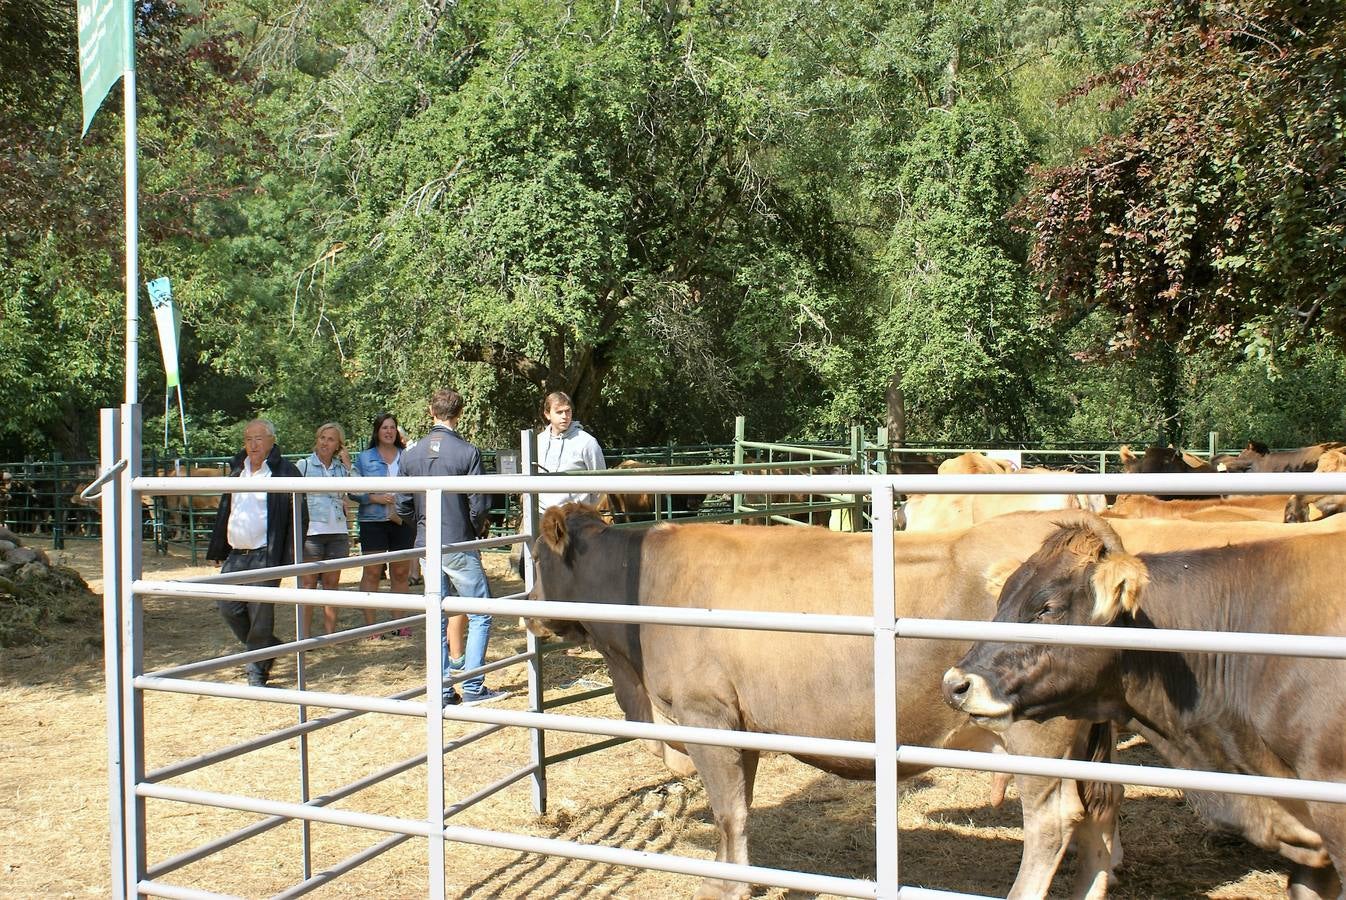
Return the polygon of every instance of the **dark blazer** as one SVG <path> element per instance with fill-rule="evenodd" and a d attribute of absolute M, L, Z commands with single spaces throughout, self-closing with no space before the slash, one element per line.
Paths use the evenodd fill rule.
<path fill-rule="evenodd" d="M 435 425 L 431 431 L 403 453 L 398 474 L 409 477 L 429 476 L 481 475 L 483 471 L 480 451 L 447 426 Z M 483 494 L 455 494 L 446 492 L 442 496 L 441 545 L 475 540 L 489 510 L 488 496 Z M 416 523 L 415 547 L 426 547 L 425 493 L 398 494 L 398 511 L 405 518 L 414 514 Z"/>
<path fill-rule="evenodd" d="M 293 510 L 295 493 L 268 493 L 267 498 L 267 552 L 268 567 L 294 563 L 293 530 Z M 232 548 L 228 544 L 227 529 L 231 506 L 231 494 L 222 494 L 216 520 L 207 554 L 209 560 L 224 561 Z M 273 447 L 266 461 L 273 477 L 302 477 L 297 467 L 282 456 L 278 445 Z M 231 462 L 230 477 L 241 476 L 246 452 L 240 451 Z M 308 518 L 306 503 L 299 504 L 301 520 L 301 534 L 306 534 Z"/>

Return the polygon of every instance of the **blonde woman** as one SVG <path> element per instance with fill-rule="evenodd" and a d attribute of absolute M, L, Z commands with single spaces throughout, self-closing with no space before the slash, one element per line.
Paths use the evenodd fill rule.
<path fill-rule="evenodd" d="M 312 562 L 347 558 L 350 549 L 349 526 L 346 515 L 344 493 L 306 493 L 306 499 L 309 522 L 304 541 L 304 562 Z M 350 458 L 346 451 L 344 429 L 338 424 L 329 421 L 317 429 L 313 451 L 309 457 L 296 463 L 303 476 L 317 478 L 346 477 L 351 475 Z M 334 570 L 300 577 L 300 587 L 308 589 L 338 590 L 342 571 Z M 327 605 L 324 609 L 324 626 L 327 634 L 337 630 L 338 609 Z M 313 605 L 305 607 L 306 634 L 312 635 Z"/>

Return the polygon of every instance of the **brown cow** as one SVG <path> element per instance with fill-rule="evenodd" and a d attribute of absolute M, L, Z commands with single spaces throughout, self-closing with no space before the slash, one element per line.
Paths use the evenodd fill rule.
<path fill-rule="evenodd" d="M 1068 509 L 1088 509 L 1096 511 L 1104 507 L 1102 495 L 1069 494 L 927 494 L 910 496 L 903 509 L 904 531 L 932 531 L 966 527 L 991 518 L 1018 511 Z M 991 458 L 976 452 L 968 452 L 940 464 L 939 475 L 978 474 L 1066 474 L 1041 468 L 1018 469 L 1008 461 Z"/>
<path fill-rule="evenodd" d="M 1187 473 L 1204 473 L 1217 471 L 1212 465 L 1187 452 L 1171 446 L 1166 447 L 1154 446 L 1147 448 L 1142 455 L 1137 456 L 1128 445 L 1123 445 L 1118 452 L 1124 472 L 1130 474 Z M 1193 499 L 1202 499 L 1202 495 L 1165 494 L 1167 495 L 1153 495 L 1162 500 Z"/>
<path fill-rule="evenodd" d="M 1346 779 L 1346 661 L 1234 654 L 1186 653 L 1059 647 L 986 641 L 978 643 L 945 675 L 943 688 L 947 702 L 992 728 L 1064 716 L 1093 721 L 1114 721 L 1140 733 L 1174 766 L 1339 782 Z M 1346 613 L 1338 562 L 1346 551 L 1346 533 L 1339 531 L 1242 545 L 1134 556 L 1126 551 L 1122 538 L 1100 518 L 1082 515 L 1055 534 L 1004 583 L 995 621 L 1107 625 L 1130 628 L 1213 629 L 1259 633 L 1346 634 Z M 1245 796 L 1198 794 L 1193 796 L 1200 811 L 1290 860 L 1289 893 L 1296 898 L 1340 898 L 1346 877 L 1346 805 Z"/>
<path fill-rule="evenodd" d="M 743 506 L 757 515 L 747 514 L 740 517 L 743 523 L 753 525 L 771 525 L 782 519 L 825 528 L 829 526 L 832 508 L 811 508 L 792 511 L 785 507 L 819 507 L 836 502 L 837 498 L 831 495 L 796 492 L 771 494 L 747 493 L 742 495 Z M 741 474 L 786 475 L 815 474 L 840 474 L 844 471 L 840 467 L 821 464 L 806 470 L 764 466 L 761 470 L 743 470 Z"/>
<path fill-rule="evenodd" d="M 548 511 L 534 549 L 537 577 L 532 598 L 719 608 L 869 613 L 869 536 L 840 534 L 819 529 L 754 529 L 715 525 L 660 525 L 648 530 L 607 529 L 590 508 L 573 505 Z M 707 714 L 738 727 L 751 720 L 753 730 L 845 737 L 867 728 L 872 714 L 870 650 L 860 639 L 669 627 L 629 626 L 533 620 L 530 628 L 593 644 L 607 660 L 620 705 L 631 720 L 704 724 Z M 994 595 L 986 574 L 1002 569 L 1008 557 L 1025 560 L 1058 525 L 1082 514 L 1072 511 L 1013 513 L 964 531 L 895 535 L 898 615 L 985 619 L 994 611 Z M 1024 859 L 1010 897 L 1043 897 L 1072 832 L 1079 850 L 1075 896 L 1104 897 L 1110 871 L 1120 860 L 1120 845 L 1115 843 L 1116 797 L 1052 779 L 1019 779 L 1026 825 Z M 1231 545 L 1287 534 L 1335 534 L 1346 530 L 1346 518 L 1299 525 L 1253 522 L 1205 524 L 1186 521 L 1117 520 L 1114 527 L 1134 548 L 1145 550 Z M 900 692 L 899 722 L 903 742 L 975 747 L 977 739 L 919 689 Z M 747 861 L 742 827 L 750 802 L 750 774 L 747 796 L 725 788 L 718 767 L 706 786 L 721 834 L 721 860 Z M 1099 756 L 1098 735 L 1060 722 L 1047 732 L 1019 729 L 1009 734 L 1011 750 L 1035 755 Z M 951 642 L 903 641 L 901 670 L 908 683 L 934 685 L 962 648 Z M 702 753 L 696 768 L 728 766 L 734 779 L 736 751 Z M 833 732 L 822 727 L 836 717 L 848 719 Z M 727 708 L 722 691 L 735 688 Z"/>
<path fill-rule="evenodd" d="M 1286 522 L 1303 522 L 1318 518 L 1335 515 L 1346 508 L 1346 494 L 1309 496 L 1297 495 L 1291 497 L 1285 505 L 1284 516 Z M 1330 449 L 1321 454 L 1317 462 L 1315 472 L 1346 472 L 1346 452 L 1338 449 Z"/>
<path fill-rule="evenodd" d="M 958 456 L 945 460 L 938 465 L 937 474 L 944 475 L 975 474 L 1011 474 L 1018 470 L 1017 466 L 1009 460 L 994 458 L 976 451 L 968 451 Z"/>
<path fill-rule="evenodd" d="M 1196 521 L 1236 521 L 1247 520 L 1279 522 L 1284 520 L 1285 500 L 1284 495 L 1255 495 L 1208 498 L 1197 500 L 1161 500 L 1147 495 L 1129 494 L 1120 496 L 1102 515 L 1107 518 L 1139 518 L 1190 519 Z"/>
<path fill-rule="evenodd" d="M 531 599 L 688 607 L 868 615 L 871 610 L 871 536 L 810 528 L 756 528 L 706 524 L 660 524 L 648 529 L 613 529 L 591 507 L 569 504 L 547 510 L 533 550 L 537 575 Z M 873 739 L 872 641 L 859 637 L 531 619 L 530 631 L 591 643 L 607 660 L 619 704 L 630 720 L 869 741 Z M 1008 550 L 1026 551 L 1053 526 L 1044 519 L 1031 528 L 998 531 L 963 541 L 963 534 L 896 535 L 899 616 L 988 617 L 994 605 L 982 572 Z M 1116 795 L 1104 787 L 1087 807 L 1075 785 L 1053 779 L 1020 780 L 1026 826 L 1024 860 L 1011 897 L 1043 897 L 1073 832 L 1077 843 L 1079 896 L 1103 897 L 1112 863 Z M 900 646 L 903 686 L 898 692 L 900 738 L 904 743 L 991 750 L 997 739 L 940 703 L 935 685 L 961 647 L 942 641 L 904 641 Z M 719 834 L 718 860 L 748 864 L 746 822 L 758 757 L 757 752 L 692 744 L 675 747 L 689 754 L 704 782 Z M 1063 722 L 1051 727 L 1026 726 L 1005 737 L 1006 747 L 1032 755 L 1091 755 L 1110 751 L 1111 731 L 1091 732 Z M 848 778 L 873 778 L 871 761 L 805 757 L 802 761 Z M 707 878 L 697 897 L 747 898 L 748 886 Z M 909 778 L 921 769 L 905 765 L 899 775 Z"/>
<path fill-rule="evenodd" d="M 1129 445 L 1122 445 L 1119 450 L 1119 456 L 1124 472 L 1131 474 L 1184 473 L 1212 472 L 1216 470 L 1211 464 L 1183 450 L 1170 446 L 1153 446 L 1146 448 L 1143 454 L 1138 457 Z"/>
<path fill-rule="evenodd" d="M 674 517 L 694 514 L 699 511 L 705 499 L 705 494 L 668 494 L 616 492 L 601 495 L 596 506 L 605 520 L 613 524 L 653 521 L 660 517 Z M 663 468 L 659 463 L 627 459 L 612 468 L 618 470 L 638 470 Z"/>
<path fill-rule="evenodd" d="M 1346 444 L 1335 442 L 1322 443 L 1286 451 L 1271 451 L 1266 445 L 1251 440 L 1239 455 L 1223 462 L 1224 471 L 1235 472 L 1308 472 L 1315 471 L 1319 458 L 1328 451 L 1346 448 Z"/>
<path fill-rule="evenodd" d="M 166 541 L 190 540 L 192 528 L 207 537 L 220 501 L 219 495 L 191 494 L 187 495 L 165 495 L 160 498 Z M 175 462 L 172 475 L 176 477 L 223 477 L 229 474 L 228 465 L 224 463 L 212 466 L 198 465 L 183 465 L 180 460 Z"/>

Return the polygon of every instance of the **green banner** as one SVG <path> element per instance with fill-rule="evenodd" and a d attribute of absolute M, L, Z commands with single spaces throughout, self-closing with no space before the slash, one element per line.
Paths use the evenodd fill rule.
<path fill-rule="evenodd" d="M 83 104 L 83 133 L 87 132 L 93 118 L 107 93 L 129 66 L 127 33 L 129 14 L 129 0 L 77 0 L 80 74 Z"/>

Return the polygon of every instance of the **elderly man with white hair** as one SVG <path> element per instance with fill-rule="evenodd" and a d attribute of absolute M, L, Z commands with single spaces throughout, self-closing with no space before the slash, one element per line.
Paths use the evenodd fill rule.
<path fill-rule="evenodd" d="M 293 560 L 294 510 L 293 494 L 241 491 L 222 495 L 207 558 L 222 563 L 223 573 L 260 569 L 290 564 Z M 302 477 L 296 466 L 283 458 L 277 444 L 274 424 L 264 419 L 253 419 L 244 429 L 244 449 L 232 460 L 230 476 L 247 480 L 273 477 Z M 219 600 L 217 605 L 227 625 L 247 650 L 263 649 L 282 643 L 274 634 L 274 603 Z M 267 685 L 274 659 L 249 662 L 246 667 L 248 685 L 260 687 Z M 301 535 L 306 529 L 307 509 L 300 503 Z M 281 583 L 278 578 L 253 583 L 275 588 Z"/>

